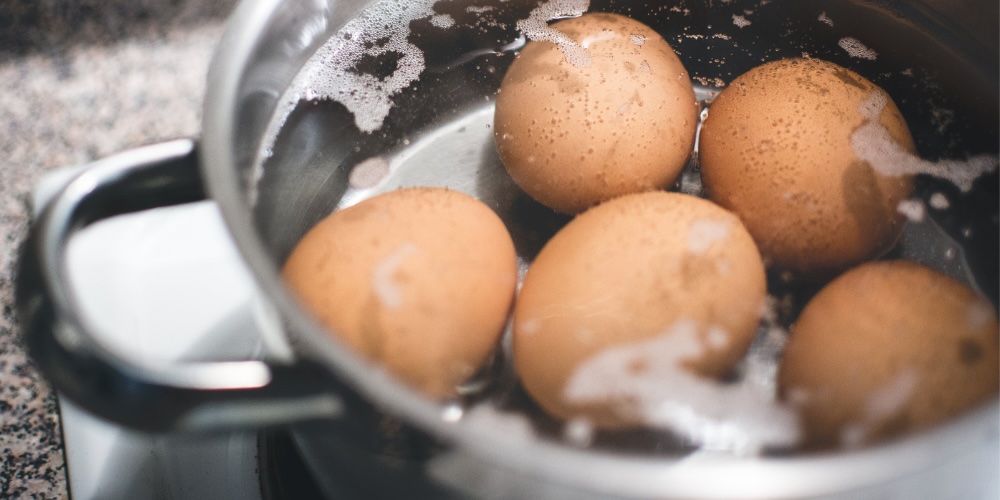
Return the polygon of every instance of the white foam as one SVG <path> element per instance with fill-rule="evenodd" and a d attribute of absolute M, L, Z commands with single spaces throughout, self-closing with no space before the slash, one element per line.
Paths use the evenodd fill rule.
<path fill-rule="evenodd" d="M 592 61 L 588 52 L 573 40 L 558 30 L 549 26 L 548 21 L 554 19 L 580 16 L 589 9 L 589 0 L 552 0 L 541 5 L 532 11 L 527 19 L 519 20 L 516 24 L 517 28 L 531 41 L 546 41 L 556 44 L 565 57 L 567 62 L 576 67 L 587 67 L 591 65 Z"/>
<path fill-rule="evenodd" d="M 462 419 L 463 424 L 494 435 L 503 435 L 504 439 L 511 443 L 526 444 L 534 441 L 536 434 L 532 425 L 526 416 L 516 413 L 503 411 L 489 403 L 484 403 L 467 410 Z"/>
<path fill-rule="evenodd" d="M 616 32 L 609 30 L 603 30 L 599 32 L 585 37 L 579 42 L 579 46 L 584 49 L 588 49 L 593 45 L 599 42 L 614 40 L 621 38 L 621 35 Z"/>
<path fill-rule="evenodd" d="M 387 159 L 377 156 L 365 160 L 353 167 L 349 175 L 348 181 L 350 186 L 355 189 L 366 189 L 374 187 L 388 175 L 390 171 L 390 165 Z"/>
<path fill-rule="evenodd" d="M 356 127 L 368 133 L 380 128 L 391 107 L 391 97 L 417 79 L 425 67 L 423 55 L 416 47 L 407 41 L 410 21 L 433 16 L 433 0 L 414 0 L 407 2 L 382 1 L 375 4 L 325 42 L 310 58 L 295 77 L 278 102 L 263 138 L 251 176 L 251 185 L 255 187 L 263 172 L 263 161 L 271 155 L 276 136 L 300 101 L 331 99 L 341 103 L 354 115 Z M 364 55 L 379 56 L 390 52 L 400 53 L 396 70 L 385 80 L 357 73 L 353 69 Z M 251 202 L 255 202 L 256 190 L 250 189 Z"/>
<path fill-rule="evenodd" d="M 818 20 L 819 21 L 832 27 L 834 26 L 834 24 L 833 20 L 829 17 L 828 16 L 826 12 L 824 11 L 819 15 Z"/>
<path fill-rule="evenodd" d="M 859 106 L 859 111 L 866 120 L 878 122 L 882 112 L 888 103 L 889 96 L 883 91 L 876 89 L 871 92 Z"/>
<path fill-rule="evenodd" d="M 372 284 L 375 295 L 384 307 L 391 309 L 397 309 L 402 306 L 403 299 L 401 290 L 396 280 L 395 275 L 405 259 L 419 250 L 415 244 L 407 242 L 399 247 L 376 265 L 372 272 Z"/>
<path fill-rule="evenodd" d="M 756 453 L 766 446 L 792 446 L 799 440 L 798 422 L 794 412 L 774 400 L 774 396 L 753 383 L 726 384 L 694 375 L 682 366 L 682 361 L 700 356 L 704 350 L 694 321 L 679 321 L 664 333 L 652 339 L 619 346 L 605 350 L 585 361 L 571 376 L 564 393 L 567 402 L 583 404 L 601 402 L 612 402 L 623 417 L 656 428 L 668 429 L 708 449 L 726 450 L 742 454 Z"/>
<path fill-rule="evenodd" d="M 313 88 L 318 99 L 331 99 L 341 103 L 354 115 L 357 127 L 364 132 L 372 132 L 380 127 L 392 106 L 391 97 L 418 79 L 425 67 L 424 55 L 420 49 L 408 41 L 410 21 L 433 16 L 433 0 L 417 0 L 409 2 L 379 2 L 348 23 L 343 29 L 320 48 L 293 82 L 292 89 Z M 377 57 L 395 53 L 398 57 L 395 70 L 389 75 L 372 75 L 356 71 L 357 64 L 365 57 Z"/>
<path fill-rule="evenodd" d="M 996 170 L 999 162 L 996 155 L 982 155 L 970 157 L 966 160 L 941 160 L 934 162 L 924 160 L 908 152 L 892 138 L 888 131 L 878 120 L 888 101 L 884 92 L 876 90 L 860 105 L 859 110 L 867 120 L 851 134 L 851 145 L 858 158 L 869 163 L 875 171 L 885 176 L 896 177 L 907 175 L 926 174 L 952 182 L 963 191 L 969 191 L 976 179 L 985 174 Z"/>
<path fill-rule="evenodd" d="M 856 58 L 874 61 L 877 59 L 877 52 L 871 49 L 855 38 L 851 37 L 844 37 L 839 40 L 838 45 L 847 52 L 849 56 Z"/>
<path fill-rule="evenodd" d="M 902 410 L 913 394 L 919 380 L 919 374 L 913 370 L 908 370 L 899 374 L 889 382 L 872 393 L 867 399 L 865 409 L 865 418 L 871 420 L 880 420 L 892 416 Z"/>
<path fill-rule="evenodd" d="M 455 19 L 451 15 L 447 14 L 436 14 L 431 17 L 431 24 L 436 27 L 444 29 L 450 28 L 456 24 Z"/>
<path fill-rule="evenodd" d="M 727 220 L 713 220 L 701 219 L 693 222 L 688 230 L 688 251 L 693 254 L 703 254 L 709 250 L 715 243 L 725 241 L 730 236 L 730 227 L 731 221 Z"/>
<path fill-rule="evenodd" d="M 639 34 L 634 34 L 630 35 L 630 41 L 635 45 L 640 47 L 645 44 L 646 38 L 644 35 Z"/>
<path fill-rule="evenodd" d="M 917 199 L 901 200 L 897 207 L 897 212 L 903 214 L 909 221 L 917 223 L 925 221 L 926 211 L 923 202 Z"/>
<path fill-rule="evenodd" d="M 776 297 L 768 295 L 760 308 L 762 334 L 758 333 L 743 364 L 743 383 L 756 385 L 761 392 L 767 394 L 776 394 L 777 388 L 777 374 L 780 358 L 783 352 L 789 336 L 788 332 L 782 325 L 778 311 L 779 301 Z"/>
<path fill-rule="evenodd" d="M 944 134 L 947 130 L 955 121 L 955 115 L 952 110 L 936 106 L 931 108 L 931 123 L 935 125 L 936 129 L 939 134 Z"/>
<path fill-rule="evenodd" d="M 847 448 L 855 448 L 866 443 L 873 428 L 902 411 L 914 393 L 920 378 L 918 373 L 913 370 L 907 370 L 897 375 L 887 383 L 873 391 L 866 399 L 863 414 L 860 421 L 851 423 L 845 426 L 841 433 L 841 445 Z"/>
<path fill-rule="evenodd" d="M 741 15 L 735 15 L 735 13 L 732 17 L 734 25 L 742 29 L 747 26 L 751 25 L 751 21 L 745 17 Z"/>
<path fill-rule="evenodd" d="M 950 207 L 950 203 L 947 197 L 943 194 L 939 192 L 934 192 L 936 193 L 932 193 L 928 201 L 930 206 L 938 210 L 945 210 Z"/>

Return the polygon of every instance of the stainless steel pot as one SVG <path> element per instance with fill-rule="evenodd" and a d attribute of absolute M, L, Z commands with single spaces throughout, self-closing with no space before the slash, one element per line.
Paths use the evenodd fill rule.
<path fill-rule="evenodd" d="M 575 448 L 546 435 L 524 440 L 482 420 L 461 418 L 461 408 L 429 402 L 332 341 L 286 291 L 279 276 L 280 265 L 294 243 L 314 222 L 349 198 L 372 194 L 348 185 L 349 168 L 372 155 L 393 159 L 393 172 L 376 189 L 416 183 L 447 185 L 469 191 L 491 204 L 512 228 L 524 264 L 565 220 L 538 207 L 517 192 L 496 159 L 488 129 L 492 97 L 520 36 L 505 17 L 523 16 L 536 2 L 473 2 L 496 7 L 471 14 L 449 2 L 437 2 L 436 11 L 451 14 L 458 27 L 433 31 L 426 16 L 409 21 L 410 41 L 422 49 L 426 68 L 420 78 L 392 97 L 394 108 L 374 133 L 361 132 L 345 107 L 330 101 L 300 103 L 282 120 L 295 76 L 322 44 L 371 6 L 360 0 L 245 0 L 235 12 L 210 69 L 202 138 L 154 145 L 98 161 L 72 181 L 44 208 L 25 245 L 18 280 L 18 310 L 33 356 L 60 392 L 94 414 L 143 431 L 184 433 L 293 423 L 298 443 L 314 471 L 343 470 L 366 477 L 375 494 L 412 497 L 465 495 L 495 498 L 792 498 L 816 496 L 883 497 L 893 494 L 926 498 L 974 487 L 998 465 L 998 405 L 996 400 L 928 432 L 858 451 L 745 457 L 696 451 L 659 434 L 641 435 L 637 444 Z M 624 11 L 662 29 L 695 79 L 701 98 L 712 99 L 716 78 L 726 82 L 762 61 L 807 53 L 849 66 L 884 87 L 902 107 L 923 156 L 938 157 L 997 152 L 998 92 L 997 3 L 988 1 L 785 1 L 678 2 L 674 11 L 660 2 L 592 1 L 591 9 Z M 95 220 L 137 210 L 201 199 L 207 191 L 221 208 L 232 235 L 267 297 L 263 306 L 279 323 L 295 354 L 292 360 L 200 363 L 177 366 L 153 366 L 119 358 L 93 340 L 67 284 L 64 262 L 66 243 L 74 231 Z M 997 183 L 995 174 L 980 181 L 969 195 L 927 178 L 918 183 L 918 195 L 947 192 L 953 209 L 936 217 L 933 237 L 913 234 L 896 253 L 929 263 L 973 285 L 997 304 Z M 880 51 L 877 61 L 853 59 L 836 45 L 844 35 L 860 39 Z M 942 241 L 962 242 L 961 260 L 942 259 L 931 248 Z M 399 60 L 374 58 L 371 73 L 392 74 Z M 467 29 L 480 15 L 495 20 L 485 32 Z M 516 389 L 503 388 L 503 403 L 516 407 Z M 679 189 L 696 189 L 696 174 L 682 179 Z M 733 23 L 735 14 L 753 20 L 749 26 Z M 502 352 L 497 385 L 504 385 Z M 405 442 L 403 453 L 384 451 Z M 820 24 L 817 12 L 836 24 Z"/>

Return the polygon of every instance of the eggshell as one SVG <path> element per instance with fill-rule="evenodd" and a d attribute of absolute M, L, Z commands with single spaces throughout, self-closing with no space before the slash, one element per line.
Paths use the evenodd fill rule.
<path fill-rule="evenodd" d="M 716 378 L 730 371 L 747 350 L 757 328 L 766 288 L 763 264 L 750 236 L 733 214 L 706 200 L 687 195 L 660 191 L 628 195 L 608 201 L 577 216 L 546 244 L 528 270 L 515 306 L 513 330 L 514 365 L 527 392 L 548 412 L 560 418 L 583 418 L 595 425 L 612 427 L 640 424 L 616 409 L 614 400 L 582 404 L 567 400 L 567 383 L 585 362 L 612 348 L 694 330 L 699 342 L 694 354 L 678 361 L 691 373 Z"/>
<path fill-rule="evenodd" d="M 852 71 L 818 59 L 787 59 L 764 64 L 735 79 L 714 101 L 704 122 L 699 141 L 701 173 L 709 198 L 736 213 L 753 235 L 768 265 L 814 279 L 825 279 L 853 265 L 881 255 L 895 245 L 904 224 L 904 217 L 898 210 L 899 203 L 908 198 L 912 189 L 912 176 L 884 176 L 859 158 L 852 146 L 852 133 L 868 120 L 866 105 L 875 97 L 884 99 L 878 119 L 897 143 L 910 153 L 916 151 L 904 118 L 879 87 Z"/>
<path fill-rule="evenodd" d="M 298 298 L 335 337 L 432 397 L 447 397 L 481 365 L 494 348 L 509 316 L 517 278 L 517 266 L 514 246 L 504 224 L 488 206 L 464 194 L 440 188 L 410 188 L 385 193 L 329 215 L 305 235 L 286 262 L 282 276 Z"/>
<path fill-rule="evenodd" d="M 960 283 L 925 266 L 907 261 L 882 261 L 862 265 L 843 274 L 820 291 L 808 304 L 794 325 L 780 369 L 779 381 L 782 398 L 798 406 L 810 447 L 858 446 L 932 426 L 985 400 L 997 397 L 1000 381 L 997 316 L 991 304 Z"/>
<path fill-rule="evenodd" d="M 566 213 L 577 213 L 597 203 L 624 194 L 652 190 L 669 185 L 681 171 L 693 148 L 698 108 L 688 74 L 671 47 L 655 31 L 643 24 L 620 15 L 595 13 L 557 22 L 551 26 L 566 37 L 562 42 L 536 41 L 528 43 L 506 73 L 496 100 L 495 141 L 502 161 L 516 183 L 530 196 L 550 208 Z"/>

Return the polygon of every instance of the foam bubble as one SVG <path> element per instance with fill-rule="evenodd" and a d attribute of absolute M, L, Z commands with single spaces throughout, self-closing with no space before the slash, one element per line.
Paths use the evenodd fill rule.
<path fill-rule="evenodd" d="M 402 306 L 403 297 L 395 278 L 395 274 L 405 259 L 411 255 L 417 252 L 418 248 L 415 244 L 407 242 L 399 247 L 375 266 L 372 272 L 372 284 L 374 293 L 384 307 L 391 309 L 396 309 Z"/>
<path fill-rule="evenodd" d="M 869 48 L 855 38 L 851 37 L 844 37 L 839 40 L 838 45 L 848 53 L 850 57 L 875 61 L 877 58 L 877 52 Z"/>
<path fill-rule="evenodd" d="M 909 369 L 899 374 L 889 382 L 872 393 L 867 399 L 865 409 L 865 418 L 872 420 L 881 420 L 893 415 L 901 410 L 915 391 L 919 378 L 918 372 Z"/>
<path fill-rule="evenodd" d="M 824 11 L 819 15 L 818 20 L 819 21 L 832 27 L 834 26 L 834 24 L 833 20 L 829 17 L 828 16 L 826 12 Z"/>
<path fill-rule="evenodd" d="M 777 390 L 777 372 L 780 358 L 783 352 L 789 336 L 788 331 L 782 326 L 778 309 L 781 305 L 776 297 L 768 295 L 762 305 L 760 314 L 762 330 L 753 341 L 750 352 L 744 361 L 743 370 L 743 383 L 750 384 L 755 384 L 760 392 L 766 394 L 775 394 Z"/>
<path fill-rule="evenodd" d="M 897 212 L 903 214 L 909 221 L 917 223 L 922 222 L 925 218 L 926 213 L 924 205 L 921 200 L 914 199 L 909 200 L 904 200 L 899 203 L 897 207 Z"/>
<path fill-rule="evenodd" d="M 859 111 L 867 120 L 852 133 L 850 140 L 853 149 L 858 158 L 869 163 L 875 171 L 885 176 L 896 177 L 907 175 L 926 174 L 952 182 L 964 192 L 970 191 L 976 179 L 985 174 L 996 170 L 999 163 L 997 156 L 989 155 L 974 156 L 964 160 L 941 160 L 934 162 L 924 160 L 908 152 L 892 138 L 889 132 L 879 121 L 879 117 L 887 102 L 887 97 L 882 91 L 873 91 L 859 107 Z"/>
<path fill-rule="evenodd" d="M 751 21 L 745 17 L 741 15 L 735 15 L 735 13 L 732 17 L 734 25 L 742 29 L 747 26 L 751 25 Z"/>
<path fill-rule="evenodd" d="M 699 356 L 703 351 L 694 321 L 679 321 L 663 334 L 652 339 L 623 345 L 605 350 L 585 361 L 571 376 L 564 393 L 567 401 L 580 404 L 614 401 L 620 414 L 655 428 L 668 429 L 708 449 L 717 449 L 749 454 L 756 453 L 766 446 L 792 446 L 798 441 L 800 433 L 795 412 L 774 400 L 773 392 L 762 391 L 757 384 L 749 383 L 726 384 L 694 375 L 680 365 L 682 361 Z"/>
<path fill-rule="evenodd" d="M 465 425 L 476 428 L 494 435 L 503 435 L 505 440 L 514 443 L 528 444 L 535 439 L 535 431 L 528 418 L 520 414 L 504 411 L 488 403 L 483 403 L 472 408 L 466 412 L 462 420 Z"/>
<path fill-rule="evenodd" d="M 372 157 L 356 165 L 350 172 L 348 182 L 351 187 L 357 189 L 365 189 L 374 187 L 389 174 L 390 168 L 389 161 L 382 157 Z"/>
<path fill-rule="evenodd" d="M 930 195 L 929 202 L 930 206 L 938 210 L 945 210 L 950 207 L 950 203 L 947 197 L 943 194 L 939 192 L 936 192 Z"/>
<path fill-rule="evenodd" d="M 724 241 L 729 237 L 731 220 L 707 220 L 703 219 L 694 221 L 688 229 L 688 251 L 693 254 L 703 254 L 709 250 L 714 243 Z"/>
<path fill-rule="evenodd" d="M 619 39 L 620 35 L 614 31 L 608 30 L 602 30 L 601 32 L 585 37 L 579 42 L 579 46 L 586 50 L 596 43 L 606 41 Z"/>
<path fill-rule="evenodd" d="M 916 390 L 920 376 L 915 370 L 908 370 L 896 375 L 892 380 L 875 390 L 866 398 L 864 412 L 859 422 L 853 422 L 845 427 L 841 433 L 841 446 L 848 448 L 853 448 L 861 446 L 867 441 L 870 432 L 873 428 L 902 410 Z"/>
<path fill-rule="evenodd" d="M 884 108 L 888 105 L 888 95 L 883 91 L 879 89 L 873 90 L 859 106 L 859 111 L 866 120 L 871 121 L 878 121 Z"/>
<path fill-rule="evenodd" d="M 630 37 L 630 41 L 635 45 L 640 47 L 645 43 L 646 39 L 647 38 L 643 35 L 639 34 L 631 34 Z"/>
<path fill-rule="evenodd" d="M 447 14 L 436 14 L 431 17 L 431 24 L 436 27 L 444 29 L 449 28 L 455 25 L 456 23 L 455 19 L 451 15 Z"/>
<path fill-rule="evenodd" d="M 588 52 L 582 47 L 563 33 L 549 26 L 547 22 L 553 19 L 580 16 L 589 9 L 589 0 L 552 0 L 541 5 L 532 11 L 527 19 L 519 20 L 516 24 L 517 28 L 529 39 L 533 41 L 546 41 L 556 44 L 565 57 L 567 62 L 576 67 L 587 67 L 591 65 L 592 61 Z"/>

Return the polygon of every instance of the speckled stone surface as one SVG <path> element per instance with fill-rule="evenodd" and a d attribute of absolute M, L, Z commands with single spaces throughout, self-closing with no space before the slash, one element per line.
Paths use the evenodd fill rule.
<path fill-rule="evenodd" d="M 0 498 L 66 498 L 68 493 L 56 396 L 27 356 L 20 337 L 13 298 L 17 250 L 28 228 L 28 197 L 33 185 L 49 170 L 63 166 L 81 164 L 127 148 L 164 139 L 197 135 L 200 125 L 200 110 L 209 59 L 234 1 L 223 0 L 0 0 L 0 191 L 0 300 L 3 306 L 0 322 Z"/>

